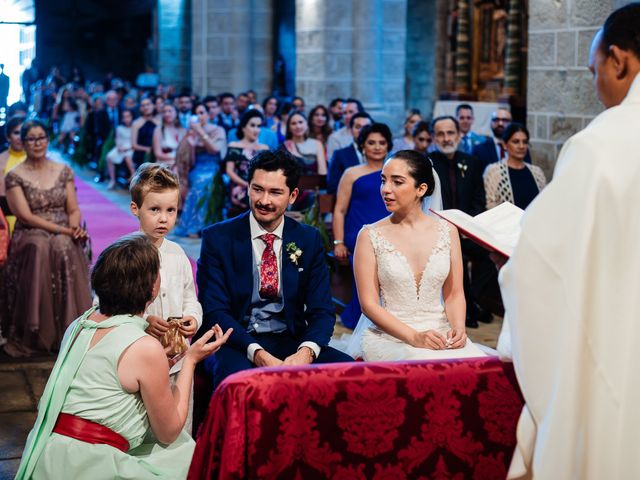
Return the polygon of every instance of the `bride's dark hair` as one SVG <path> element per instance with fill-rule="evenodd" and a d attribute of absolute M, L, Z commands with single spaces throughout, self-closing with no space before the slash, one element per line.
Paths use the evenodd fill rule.
<path fill-rule="evenodd" d="M 401 150 L 394 153 L 388 160 L 396 159 L 404 161 L 407 165 L 409 173 L 415 182 L 415 186 L 418 187 L 423 183 L 427 185 L 427 190 L 421 199 L 421 200 L 433 194 L 435 187 L 435 180 L 433 175 L 432 166 L 430 159 L 424 155 L 414 150 Z"/>

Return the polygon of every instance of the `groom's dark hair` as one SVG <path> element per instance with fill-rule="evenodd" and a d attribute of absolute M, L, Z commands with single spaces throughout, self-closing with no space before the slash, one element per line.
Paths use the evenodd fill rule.
<path fill-rule="evenodd" d="M 286 178 L 286 183 L 291 192 L 297 187 L 301 173 L 301 169 L 299 164 L 295 157 L 283 148 L 273 150 L 266 150 L 259 153 L 251 160 L 248 175 L 248 181 L 251 183 L 254 173 L 258 169 L 270 172 L 281 170 Z"/>

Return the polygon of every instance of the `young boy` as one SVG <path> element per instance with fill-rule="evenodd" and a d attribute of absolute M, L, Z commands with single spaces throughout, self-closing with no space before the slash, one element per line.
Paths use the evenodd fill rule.
<path fill-rule="evenodd" d="M 165 238 L 168 232 L 174 227 L 177 215 L 179 198 L 179 184 L 177 175 L 168 168 L 158 164 L 144 163 L 137 170 L 130 183 L 131 211 L 139 220 L 141 230 L 154 244 L 159 249 L 161 286 L 157 297 L 145 312 L 145 318 L 148 323 L 147 333 L 159 339 L 169 328 L 168 318 L 181 317 L 180 333 L 187 338 L 194 335 L 202 323 L 202 308 L 197 299 L 193 278 L 192 268 L 187 256 L 179 245 Z M 179 361 L 169 370 L 172 386 L 183 362 Z M 191 433 L 193 404 L 191 398 L 188 417 L 184 429 Z"/>

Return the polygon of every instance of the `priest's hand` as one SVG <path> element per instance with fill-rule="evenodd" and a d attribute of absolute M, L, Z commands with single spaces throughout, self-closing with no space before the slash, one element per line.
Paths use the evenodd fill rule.
<path fill-rule="evenodd" d="M 279 366 L 283 364 L 282 360 L 279 359 L 269 353 L 265 349 L 260 349 L 255 352 L 254 357 L 254 364 L 258 367 L 270 367 Z"/>
<path fill-rule="evenodd" d="M 464 328 L 452 328 L 447 334 L 447 348 L 452 349 L 456 349 L 464 347 L 467 339 L 466 332 Z"/>
<path fill-rule="evenodd" d="M 417 348 L 426 348 L 434 350 L 441 350 L 447 348 L 447 343 L 445 337 L 436 331 L 434 330 L 426 330 L 428 331 L 416 332 L 414 339 L 411 345 Z"/>
<path fill-rule="evenodd" d="M 284 365 L 305 365 L 313 363 L 313 357 L 312 350 L 308 347 L 305 346 L 298 349 L 296 353 L 288 357 L 284 361 Z"/>

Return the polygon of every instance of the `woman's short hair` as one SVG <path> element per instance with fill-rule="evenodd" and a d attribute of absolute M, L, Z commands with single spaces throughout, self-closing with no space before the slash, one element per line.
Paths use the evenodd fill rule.
<path fill-rule="evenodd" d="M 430 196 L 433 194 L 435 187 L 435 179 L 433 173 L 432 165 L 429 159 L 424 155 L 414 150 L 401 150 L 394 153 L 387 161 L 394 160 L 400 160 L 405 162 L 407 166 L 409 174 L 414 180 L 416 189 L 423 183 L 427 185 L 427 190 L 422 198 Z"/>
<path fill-rule="evenodd" d="M 286 178 L 286 183 L 291 193 L 297 187 L 301 173 L 301 168 L 297 159 L 283 147 L 275 150 L 266 150 L 259 153 L 251 160 L 249 165 L 248 180 L 251 184 L 255 171 L 259 169 L 269 172 L 273 172 L 281 170 Z"/>
<path fill-rule="evenodd" d="M 26 121 L 26 117 L 21 115 L 17 115 L 12 117 L 6 122 L 5 127 L 5 135 L 8 139 L 9 138 L 11 131 L 15 129 L 16 127 L 20 126 Z"/>
<path fill-rule="evenodd" d="M 150 192 L 160 193 L 169 190 L 179 190 L 179 183 L 178 176 L 167 166 L 161 164 L 148 162 L 142 164 L 136 171 L 129 185 L 131 200 L 141 209 L 145 196 Z"/>
<path fill-rule="evenodd" d="M 507 127 L 504 132 L 502 138 L 503 142 L 508 142 L 515 133 L 521 132 L 525 134 L 528 142 L 530 137 L 528 129 L 522 124 L 517 122 L 511 122 Z"/>
<path fill-rule="evenodd" d="M 202 101 L 196 101 L 195 103 L 194 101 L 191 111 L 191 113 L 195 115 L 196 113 L 196 109 L 201 106 L 204 107 L 206 113 L 207 112 L 208 114 L 208 109 L 204 102 Z"/>
<path fill-rule="evenodd" d="M 48 132 L 47 127 L 45 123 L 38 119 L 32 119 L 24 122 L 22 125 L 20 132 L 20 139 L 24 142 L 30 130 L 39 127 L 43 129 L 47 134 Z"/>
<path fill-rule="evenodd" d="M 377 122 L 369 125 L 364 126 L 361 130 L 358 137 L 357 141 L 357 145 L 360 152 L 363 152 L 363 148 L 366 141 L 369 136 L 374 133 L 378 133 L 384 137 L 387 143 L 387 153 L 391 151 L 392 147 L 392 134 L 389 128 L 386 124 Z"/>
<path fill-rule="evenodd" d="M 159 274 L 160 262 L 157 248 L 143 234 L 137 233 L 122 237 L 106 248 L 99 256 L 92 271 L 91 278 L 92 287 L 99 299 L 100 310 L 104 315 L 111 316 L 125 314 L 141 314 L 146 309 L 147 303 L 153 300 L 153 288 Z"/>
<path fill-rule="evenodd" d="M 263 123 L 264 121 L 264 116 L 259 110 L 255 109 L 249 109 L 242 115 L 236 131 L 236 135 L 239 140 L 244 139 L 244 134 L 243 129 L 248 125 L 249 121 L 253 118 L 260 118 Z"/>
<path fill-rule="evenodd" d="M 412 138 L 417 136 L 422 132 L 426 132 L 430 134 L 431 136 L 431 131 L 429 122 L 425 121 L 420 121 L 415 124 L 412 134 Z"/>
<path fill-rule="evenodd" d="M 290 124 L 292 120 L 295 116 L 301 116 L 307 123 L 307 130 L 305 133 L 305 139 L 309 137 L 309 131 L 310 127 L 306 116 L 300 111 L 295 110 L 287 119 L 285 139 L 289 140 L 293 138 L 293 135 L 291 131 Z"/>

